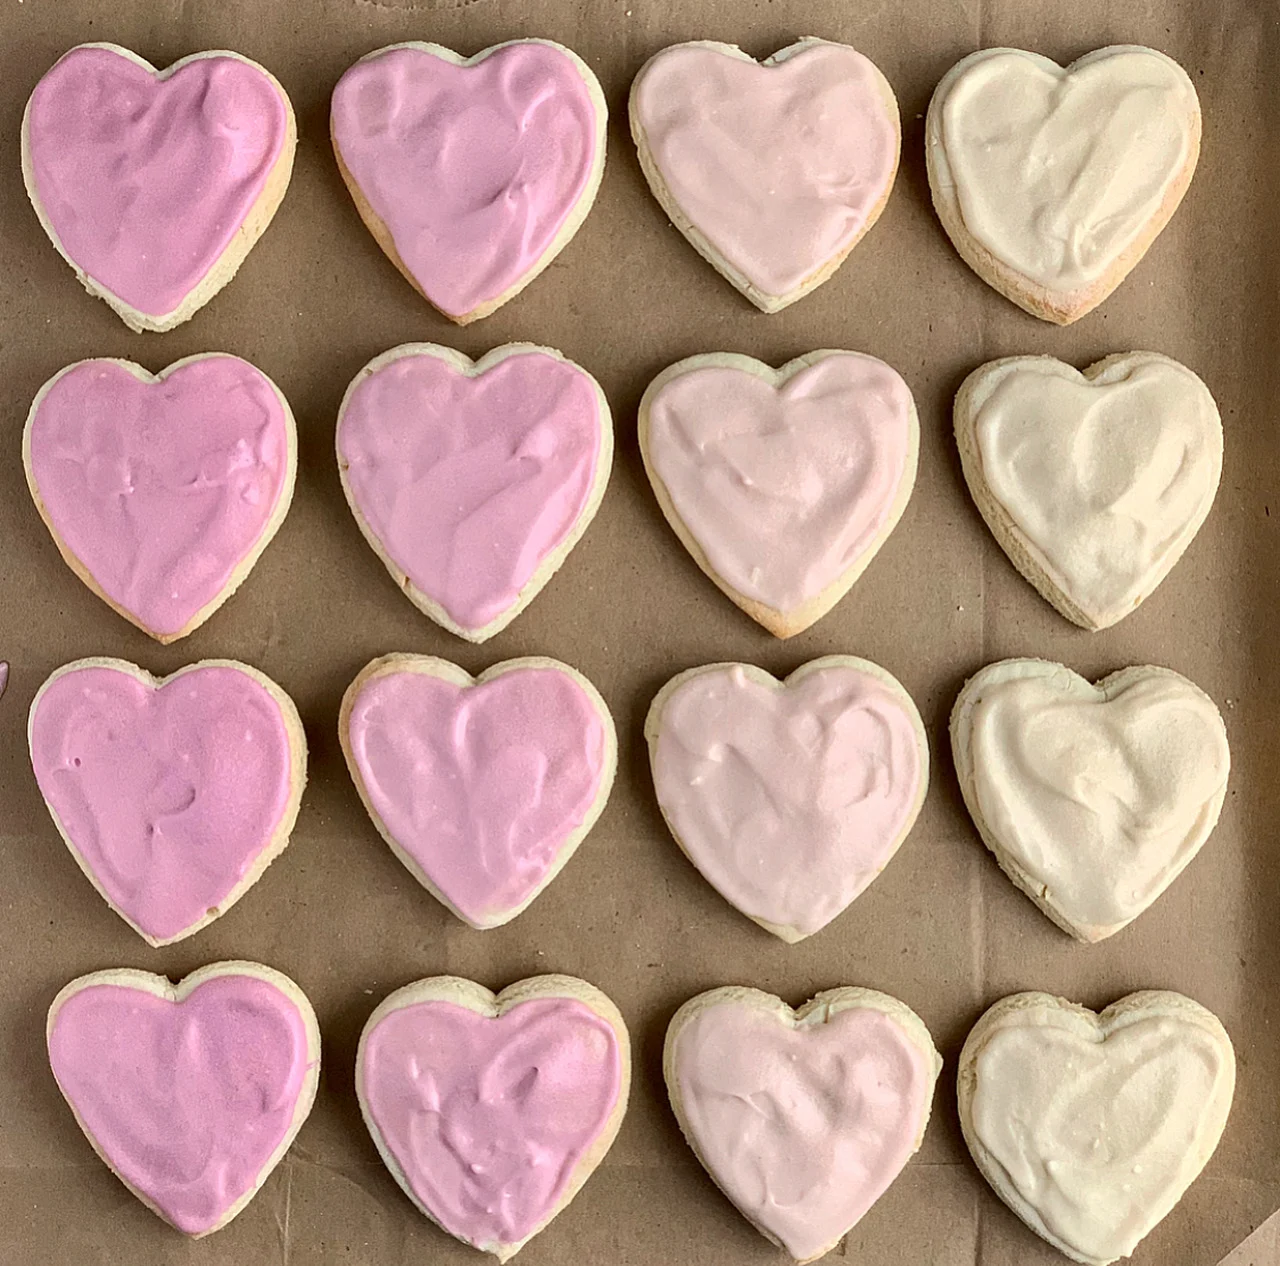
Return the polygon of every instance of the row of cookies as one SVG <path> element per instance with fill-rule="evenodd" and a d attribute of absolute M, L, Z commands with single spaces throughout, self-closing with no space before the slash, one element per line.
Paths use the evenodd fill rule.
<path fill-rule="evenodd" d="M 198 52 L 161 72 L 127 49 L 100 43 L 72 48 L 44 75 L 29 98 L 22 130 L 23 170 L 30 198 L 49 237 L 90 292 L 104 299 L 136 330 L 166 331 L 188 319 L 229 281 L 284 199 L 292 168 L 297 126 L 287 93 L 270 73 L 237 53 Z M 330 128 L 337 163 L 363 220 L 396 267 L 441 313 L 459 324 L 482 318 L 513 297 L 559 254 L 586 218 L 604 174 L 607 107 L 596 76 L 577 54 L 548 40 L 517 39 L 466 58 L 435 44 L 405 42 L 366 55 L 343 75 L 332 94 Z M 972 54 L 947 72 L 934 94 L 925 125 L 928 173 L 938 216 L 962 257 L 992 286 L 1036 316 L 1066 324 L 1094 308 L 1124 279 L 1176 210 L 1197 165 L 1201 127 L 1195 86 L 1177 62 L 1149 48 L 1118 46 L 1095 51 L 1066 69 L 1030 51 L 991 49 Z M 733 45 L 701 40 L 664 49 L 641 68 L 630 93 L 631 128 L 641 166 L 659 203 L 694 247 L 759 308 L 774 313 L 826 281 L 881 214 L 900 164 L 901 126 L 894 92 L 874 63 L 847 45 L 806 37 L 759 64 Z"/>
<path fill-rule="evenodd" d="M 579 978 L 546 975 L 521 981 L 496 994 L 472 981 L 449 976 L 424 979 L 397 990 L 374 1008 L 359 1039 L 354 1082 L 365 1123 L 389 1171 L 422 1214 L 463 1242 L 506 1261 L 566 1207 L 610 1149 L 626 1112 L 631 1080 L 630 1036 L 622 1016 L 607 995 Z M 974 1160 L 997 1194 L 1036 1232 L 1075 1261 L 1101 1266 L 1129 1253 L 1177 1202 L 1216 1149 L 1234 1099 L 1235 1057 L 1229 1037 L 1212 1013 L 1180 994 L 1147 991 L 1124 998 L 1100 1014 L 1044 994 L 1021 993 L 996 1002 L 973 1027 L 959 1058 L 957 1089 L 962 1128 Z M 686 1140 L 717 1185 L 759 1231 L 802 1263 L 830 1253 L 885 1192 L 923 1142 L 942 1062 L 927 1027 L 905 1003 L 872 989 L 826 989 L 797 1010 L 759 990 L 734 985 L 702 993 L 679 1008 L 667 1027 L 663 1067 L 670 1103 Z M 50 1006 L 46 1040 L 54 1077 L 93 1149 L 142 1202 L 180 1231 L 199 1238 L 223 1227 L 247 1205 L 289 1147 L 313 1106 L 322 1050 L 314 1009 L 294 981 L 261 964 L 224 961 L 196 971 L 175 986 L 162 976 L 123 968 L 93 973 L 67 984 Z"/>

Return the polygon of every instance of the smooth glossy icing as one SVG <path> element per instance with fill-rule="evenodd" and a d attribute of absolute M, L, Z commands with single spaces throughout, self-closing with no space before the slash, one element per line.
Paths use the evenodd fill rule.
<path fill-rule="evenodd" d="M 633 95 L 632 111 L 661 179 L 681 212 L 729 265 L 766 296 L 781 297 L 797 289 L 851 246 L 890 187 L 898 161 L 899 135 L 896 111 L 879 73 L 869 60 L 846 45 L 815 42 L 779 61 L 761 64 L 713 46 L 680 44 L 657 55 L 643 70 Z"/>
<path fill-rule="evenodd" d="M 726 899 L 749 916 L 808 935 L 822 928 L 866 888 L 888 861 L 918 807 L 923 776 L 917 732 L 905 698 L 869 674 L 847 666 L 818 668 L 783 688 L 748 676 L 741 666 L 732 665 L 692 675 L 665 699 L 651 752 L 655 790 L 668 824 L 693 862 Z"/>
<path fill-rule="evenodd" d="M 1127 47 L 1101 56 L 1094 54 L 1067 71 L 1043 57 L 1016 50 L 994 50 L 978 58 L 954 80 L 941 105 L 940 134 L 947 166 L 967 232 L 994 256 L 1041 287 L 1068 292 L 1097 281 L 1152 222 L 1191 156 L 1199 107 L 1193 85 L 1176 62 L 1152 50 Z"/>
<path fill-rule="evenodd" d="M 296 1004 L 277 987 L 253 975 L 224 975 L 203 981 L 178 1004 L 140 988 L 100 983 L 83 988 L 61 1004 L 49 1034 L 49 1058 L 58 1085 L 113 1170 L 181 1230 L 194 1235 L 210 1230 L 259 1180 L 260 1174 L 289 1134 L 310 1070 L 307 1025 Z"/>
<path fill-rule="evenodd" d="M 164 76 L 110 48 L 90 45 L 71 49 L 38 82 L 28 108 L 26 144 L 34 193 L 61 247 L 79 269 L 135 309 L 157 318 L 175 311 L 218 262 L 263 192 L 288 135 L 288 109 L 281 91 L 258 67 L 231 55 L 200 56 Z"/>
<path fill-rule="evenodd" d="M 73 848 L 109 900 L 135 925 L 155 939 L 173 938 L 201 920 L 243 881 L 280 825 L 291 798 L 290 735 L 278 704 L 260 683 L 241 670 L 226 666 L 197 667 L 179 674 L 158 688 L 119 668 L 90 666 L 63 673 L 47 683 L 33 706 L 30 727 L 31 758 L 39 789 Z"/>
<path fill-rule="evenodd" d="M 699 365 L 670 379 L 649 401 L 647 459 L 665 487 L 677 513 L 719 577 L 740 594 L 783 612 L 793 610 L 834 583 L 878 542 L 911 469 L 913 404 L 909 389 L 897 373 L 878 359 L 854 353 L 836 353 L 800 370 L 778 388 L 762 375 L 727 365 Z"/>
<path fill-rule="evenodd" d="M 240 358 L 216 354 L 184 362 L 159 379 L 143 378 L 120 361 L 94 360 L 79 363 L 57 377 L 37 401 L 28 432 L 30 477 L 52 530 L 112 601 L 154 634 L 177 635 L 225 590 L 270 523 L 291 476 L 292 426 L 278 392 L 262 373 Z"/>
<path fill-rule="evenodd" d="M 1062 667 L 1031 662 L 1017 676 L 988 678 L 972 708 L 968 743 L 978 806 L 989 832 L 1031 878 L 1081 928 L 1112 929 L 1134 918 L 1156 898 L 1196 853 L 1217 820 L 1229 771 L 1229 752 L 1223 722 L 1212 702 L 1186 680 L 1168 672 L 1120 682 L 1102 692 Z"/>
<path fill-rule="evenodd" d="M 0 696 L 2 696 L 7 686 L 9 674 L 9 666 L 7 662 L 0 662 Z"/>
<path fill-rule="evenodd" d="M 601 454 L 603 421 L 596 386 L 579 367 L 540 351 L 521 351 L 498 360 L 473 377 L 429 352 L 399 356 L 357 380 L 347 398 L 339 424 L 337 448 L 350 498 L 385 552 L 414 585 L 463 629 L 480 629 L 513 607 L 543 561 L 568 539 L 589 502 Z"/>
<path fill-rule="evenodd" d="M 597 706 L 572 676 L 555 668 L 518 668 L 467 687 L 426 672 L 402 671 L 372 677 L 360 690 L 351 709 L 347 730 L 349 747 L 372 808 L 391 835 L 448 901 L 468 919 L 481 924 L 522 905 L 538 890 L 595 803 L 604 773 L 606 734 Z"/>
<path fill-rule="evenodd" d="M 361 1041 L 361 1103 L 416 1198 L 448 1232 L 478 1246 L 517 1243 L 532 1233 L 553 1212 L 577 1166 L 607 1125 L 620 1093 L 621 1061 L 616 1035 L 608 1023 L 576 999 L 535 999 L 515 1005 L 495 1019 L 446 1001 L 419 1002 L 390 1011 Z"/>
<path fill-rule="evenodd" d="M 1103 1043 L 1062 1028 L 1042 1009 L 1010 1021 L 989 1038 L 978 1057 L 971 1108 L 972 1130 L 1019 1196 L 1032 1206 L 1050 1232 L 1089 1259 L 1104 1262 L 1130 1255 L 1139 1241 L 1169 1212 L 1202 1167 L 1231 1101 L 1235 1065 L 1223 1043 L 1199 1024 L 1171 1017 L 1143 1017 L 1111 1033 Z"/>
<path fill-rule="evenodd" d="M 331 120 L 334 144 L 369 205 L 391 234 L 398 255 L 431 302 L 451 316 L 461 316 L 498 297 L 521 281 L 542 259 L 584 194 L 591 192 L 603 127 L 580 66 L 561 49 L 535 41 L 520 41 L 461 65 L 423 47 L 392 47 L 355 63 L 342 77 L 333 94 Z"/>
<path fill-rule="evenodd" d="M 1084 612 L 1106 625 L 1129 613 L 1178 558 L 1214 500 L 1222 465 L 1222 426 L 1208 388 L 1189 370 L 1164 358 L 1136 354 L 1130 367 L 1103 371 L 1103 379 L 1090 381 L 1066 364 L 1046 357 L 1022 357 L 995 371 L 996 380 L 972 421 L 985 486 L 1044 562 L 1052 579 Z"/>
<path fill-rule="evenodd" d="M 723 1190 L 751 1221 L 777 1238 L 795 1259 L 803 1261 L 831 1247 L 883 1194 L 916 1149 L 931 1095 L 931 1075 L 925 1056 L 895 1021 L 876 1009 L 852 1008 L 829 1014 L 821 1007 L 795 1028 L 774 1015 L 742 1003 L 718 1003 L 703 1010 L 680 1031 L 670 1060 L 687 1130 L 701 1159 Z"/>

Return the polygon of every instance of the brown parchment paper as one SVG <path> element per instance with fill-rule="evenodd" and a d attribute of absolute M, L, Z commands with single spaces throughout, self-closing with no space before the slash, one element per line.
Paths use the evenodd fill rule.
<path fill-rule="evenodd" d="M 860 983 L 903 997 L 928 1023 L 948 1062 L 923 1150 L 833 1257 L 882 1266 L 1037 1266 L 1061 1261 L 994 1198 L 966 1157 L 954 1110 L 955 1058 L 969 1025 L 999 996 L 1034 987 L 1098 1006 L 1141 986 L 1180 989 L 1216 1011 L 1236 1041 L 1240 1081 L 1230 1125 L 1208 1170 L 1133 1259 L 1142 1266 L 1212 1266 L 1280 1204 L 1280 903 L 1278 686 L 1280 458 L 1277 382 L 1280 6 L 1250 0 L 452 0 L 0 0 L 0 656 L 13 666 L 0 714 L 0 1262 L 4 1266 L 406 1264 L 481 1260 L 424 1222 L 381 1167 L 351 1088 L 356 1040 L 369 1011 L 391 990 L 422 975 L 456 972 L 495 987 L 544 970 L 580 974 L 609 992 L 631 1024 L 637 1059 L 631 1109 L 613 1151 L 570 1208 L 520 1255 L 529 1266 L 765 1263 L 782 1261 L 712 1186 L 681 1139 L 664 1097 L 659 1058 L 666 1021 L 691 994 L 726 982 L 752 983 L 798 1003 L 823 987 Z M 332 449 L 335 413 L 347 382 L 370 357 L 404 340 L 438 340 L 473 355 L 515 338 L 553 345 L 597 374 L 613 406 L 618 438 L 615 472 L 599 516 L 558 576 L 510 628 L 481 648 L 450 637 L 410 607 L 361 538 L 342 500 Z M 892 865 L 841 919 L 802 945 L 786 947 L 728 907 L 685 861 L 665 831 L 653 798 L 640 727 L 653 694 L 675 672 L 704 662 L 742 658 L 780 674 L 835 651 L 866 656 L 897 674 L 921 706 L 933 745 L 935 779 L 918 825 Z M 209 655 L 243 658 L 278 680 L 298 701 L 311 745 L 311 779 L 291 846 L 232 912 L 186 943 L 153 951 L 104 906 L 57 839 L 31 776 L 24 742 L 27 705 L 46 674 L 70 658 L 118 654 L 160 673 Z M 745 618 L 699 573 L 664 523 L 645 481 L 635 439 L 635 406 L 648 379 L 674 360 L 700 351 L 740 350 L 777 364 L 819 346 L 866 350 L 898 367 L 917 396 L 922 426 L 919 483 L 902 523 L 851 595 L 807 634 L 779 644 Z M 301 129 L 295 174 L 281 211 L 233 283 L 190 323 L 167 335 L 136 335 L 82 289 L 46 240 L 23 194 L 18 157 L 20 114 L 37 77 L 71 44 L 118 41 L 161 65 L 203 48 L 233 48 L 269 66 L 291 93 Z M 20 428 L 35 390 L 65 363 L 95 355 L 132 357 L 153 370 L 206 349 L 240 353 L 272 375 L 293 405 L 301 432 L 298 491 L 288 520 L 237 597 L 190 639 L 163 649 L 111 613 L 62 564 L 27 495 L 20 463 Z M 1235 768 L 1221 824 L 1197 861 L 1149 913 L 1107 943 L 1085 948 L 1058 932 L 1000 873 L 967 821 L 951 767 L 945 719 L 966 674 L 1010 654 L 1056 658 L 1093 677 L 1134 662 L 1164 663 L 1188 675 L 1217 699 L 1229 728 Z M 570 44 L 600 74 L 613 116 L 600 200 L 576 240 L 526 294 L 465 331 L 446 324 L 408 287 L 362 227 L 328 150 L 327 99 L 341 72 L 360 55 L 393 41 L 430 39 L 465 53 L 526 34 Z M 1097 311 L 1065 331 L 1034 320 L 988 289 L 956 256 L 931 212 L 922 156 L 923 116 L 933 85 L 955 61 L 980 46 L 1017 45 L 1066 61 L 1107 43 L 1150 43 L 1180 60 L 1200 89 L 1206 122 L 1200 167 L 1183 207 L 1131 278 Z M 335 729 L 341 691 L 368 659 L 393 649 L 446 655 L 473 672 L 513 655 L 553 654 L 588 674 L 612 706 L 621 736 L 620 776 L 604 817 L 562 875 L 513 925 L 480 934 L 453 919 L 408 877 L 367 821 L 344 768 Z M 1204 376 L 1221 404 L 1227 460 L 1216 508 L 1179 567 L 1136 615 L 1098 635 L 1070 627 L 1015 574 L 969 502 L 951 437 L 950 398 L 968 371 L 994 356 L 1046 352 L 1080 365 L 1135 347 L 1168 353 Z M 324 1076 L 314 1112 L 278 1171 L 229 1229 L 191 1244 L 142 1208 L 94 1157 L 57 1092 L 44 1055 L 44 1011 L 61 984 L 85 971 L 124 964 L 179 975 L 227 956 L 262 960 L 291 974 L 313 999 L 324 1032 Z M 897 92 L 905 126 L 902 171 L 883 218 L 830 283 L 778 316 L 758 314 L 692 252 L 647 193 L 626 131 L 626 90 L 647 56 L 673 41 L 714 37 L 762 57 L 808 33 L 851 43 L 876 60 Z"/>

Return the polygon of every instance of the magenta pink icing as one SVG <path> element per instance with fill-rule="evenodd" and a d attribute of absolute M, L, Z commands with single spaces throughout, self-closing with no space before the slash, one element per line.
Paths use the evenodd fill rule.
<path fill-rule="evenodd" d="M 30 725 L 31 758 L 38 785 L 57 823 L 105 896 L 140 930 L 158 940 L 175 937 L 199 921 L 241 883 L 278 828 L 291 798 L 290 735 L 278 704 L 265 687 L 243 670 L 228 666 L 197 667 L 183 672 L 157 688 L 121 667 L 77 666 L 52 678 L 34 702 Z"/>
<path fill-rule="evenodd" d="M 60 1089 L 113 1170 L 181 1230 L 194 1235 L 210 1230 L 255 1184 L 291 1130 L 310 1066 L 306 1023 L 296 1004 L 275 985 L 251 975 L 222 975 L 202 982 L 177 1004 L 141 988 L 110 984 L 87 985 L 59 1007 L 49 1033 L 49 1060 Z"/>
<path fill-rule="evenodd" d="M 515 1243 L 532 1233 L 555 1208 L 580 1161 L 608 1124 L 620 1092 L 621 1062 L 617 1038 L 609 1024 L 576 999 L 550 998 L 522 1002 L 495 1019 L 445 1001 L 418 1002 L 391 1011 L 363 1037 L 358 1073 L 364 1110 L 399 1168 L 413 1195 L 447 1231 L 477 1246 Z"/>
<path fill-rule="evenodd" d="M 369 205 L 391 234 L 398 254 L 427 297 L 445 313 L 459 317 L 504 294 L 539 264 L 584 194 L 589 193 L 601 126 L 582 71 L 564 51 L 543 43 L 522 41 L 459 65 L 421 46 L 387 48 L 354 64 L 339 81 L 332 98 L 331 126 L 335 145 Z"/>
<path fill-rule="evenodd" d="M 291 470 L 291 424 L 276 389 L 260 371 L 239 358 L 218 354 L 182 363 L 159 379 L 143 378 L 119 360 L 92 360 L 79 363 L 55 378 L 40 398 L 29 425 L 30 474 L 50 527 L 111 600 L 154 634 L 178 634 L 210 604 L 218 600 L 238 568 L 259 543 L 278 506 Z"/>
<path fill-rule="evenodd" d="M 482 923 L 522 905 L 541 887 L 572 835 L 581 826 L 599 795 L 605 760 L 605 726 L 595 704 L 572 676 L 554 668 L 523 668 L 504 672 L 480 685 L 462 686 L 425 672 L 402 671 L 370 678 L 354 701 L 348 724 L 348 742 L 370 803 L 392 837 L 455 908 L 471 921 Z"/>
<path fill-rule="evenodd" d="M 175 311 L 223 254 L 262 192 L 285 143 L 288 127 L 287 103 L 276 85 L 257 66 L 228 55 L 200 57 L 164 76 L 111 48 L 88 45 L 69 50 L 39 81 L 30 100 L 26 135 L 34 193 L 61 248 L 78 268 L 131 307 L 157 318 Z"/>
<path fill-rule="evenodd" d="M 589 502 L 601 456 L 603 419 L 596 384 L 581 368 L 536 349 L 508 355 L 475 376 L 464 372 L 432 352 L 409 350 L 356 380 L 338 424 L 338 452 L 352 504 L 394 564 L 461 628 L 480 629 L 512 608 L 542 562 L 569 538 Z"/>

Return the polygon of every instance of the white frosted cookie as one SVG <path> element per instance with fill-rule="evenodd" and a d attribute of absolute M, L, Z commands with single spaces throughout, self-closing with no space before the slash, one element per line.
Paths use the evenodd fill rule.
<path fill-rule="evenodd" d="M 668 367 L 648 386 L 639 406 L 639 442 L 645 467 L 664 516 L 704 573 L 742 610 L 781 639 L 799 633 L 826 614 L 851 588 L 898 524 L 915 484 L 920 428 L 911 391 L 896 370 L 874 357 L 849 351 L 821 350 L 799 357 L 777 370 L 753 358 L 728 352 L 693 356 Z"/>
<path fill-rule="evenodd" d="M 1227 1121 L 1235 1086 L 1235 1058 L 1230 1038 L 1214 1014 L 1179 993 L 1152 991 L 1130 994 L 1098 1014 L 1060 998 L 1033 992 L 1008 996 L 989 1009 L 973 1028 L 961 1052 L 958 1079 L 959 1112 L 963 1133 L 976 1164 L 995 1192 L 1033 1231 L 1076 1262 L 1102 1266 L 1132 1254 L 1140 1241 L 1170 1212 L 1213 1155 Z"/>
<path fill-rule="evenodd" d="M 975 501 L 994 536 L 1023 576 L 1064 616 L 1088 630 L 1105 629 L 1136 609 L 1168 575 L 1196 534 L 1213 504 L 1222 469 L 1223 432 L 1218 409 L 1206 385 L 1190 370 L 1161 354 L 1135 352 L 1110 356 L 1081 372 L 1049 356 L 1010 357 L 989 363 L 971 373 L 956 396 L 953 421 L 964 474 Z"/>
<path fill-rule="evenodd" d="M 1064 68 L 1037 53 L 1003 48 L 981 50 L 966 57 L 944 76 L 933 95 L 926 120 L 926 157 L 935 210 L 961 256 L 988 284 L 1033 315 L 1062 325 L 1074 321 L 1101 303 L 1137 264 L 1178 207 L 1195 171 L 1201 136 L 1200 107 L 1193 83 L 1179 64 L 1154 49 L 1123 45 L 1096 50 Z"/>
<path fill-rule="evenodd" d="M 630 93 L 630 121 L 640 165 L 656 198 L 673 223 L 712 266 L 762 311 L 775 313 L 828 280 L 881 214 L 891 191 L 899 162 L 901 138 L 898 106 L 890 85 L 873 62 L 849 46 L 809 37 L 758 62 L 735 46 L 706 40 L 679 44 L 655 54 L 638 73 Z"/>
<path fill-rule="evenodd" d="M 1082 941 L 1095 942 L 1113 935 L 1146 910 L 1192 861 L 1216 825 L 1226 792 L 1231 757 L 1225 727 L 1213 700 L 1191 682 L 1166 668 L 1145 666 L 1123 669 L 1093 685 L 1062 665 L 1034 659 L 1014 659 L 991 664 L 969 679 L 955 703 L 950 726 L 953 755 L 965 803 L 983 840 L 1012 881 L 1055 923 Z"/>
<path fill-rule="evenodd" d="M 942 1062 L 924 1022 L 903 1002 L 873 990 L 850 987 L 827 989 L 796 1010 L 775 996 L 747 987 L 722 987 L 692 998 L 678 1010 L 667 1029 L 662 1066 L 671 1104 L 685 1138 L 714 1181 L 759 1232 L 800 1262 L 812 1262 L 832 1251 L 886 1191 L 922 1143 Z"/>

